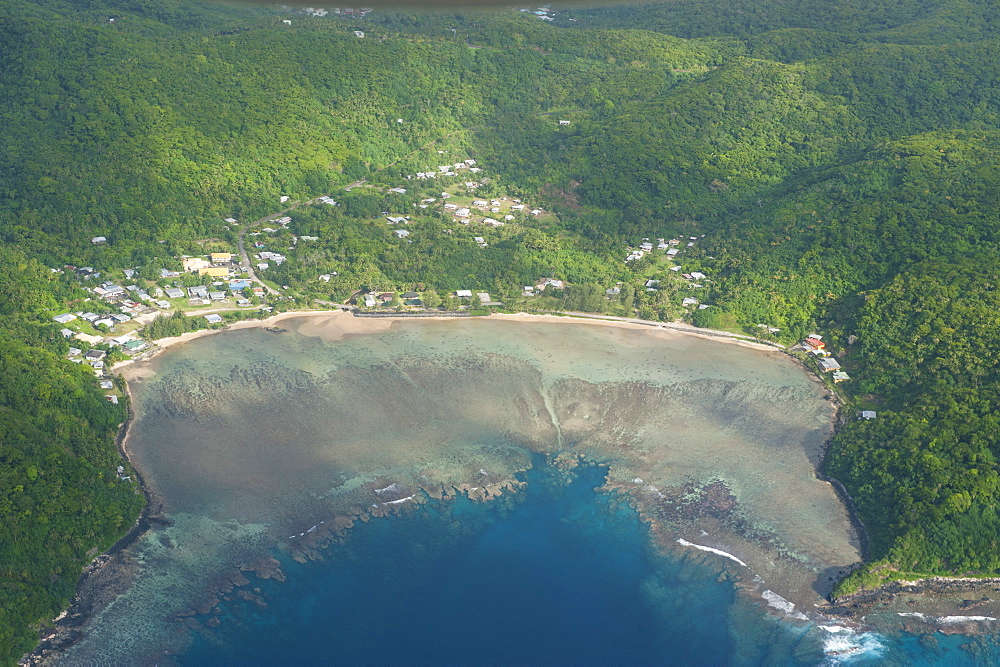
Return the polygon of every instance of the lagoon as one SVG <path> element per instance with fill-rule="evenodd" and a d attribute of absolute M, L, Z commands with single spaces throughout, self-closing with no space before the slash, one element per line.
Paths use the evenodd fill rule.
<path fill-rule="evenodd" d="M 665 655 L 694 657 L 690 643 L 713 646 L 713 662 L 745 661 L 775 650 L 795 662 L 821 659 L 825 638 L 814 610 L 839 574 L 860 560 L 858 538 L 834 489 L 815 474 L 836 411 L 821 385 L 779 353 L 661 330 L 541 319 L 358 320 L 343 313 L 286 318 L 280 335 L 255 326 L 229 331 L 170 348 L 151 361 L 125 368 L 136 414 L 125 446 L 150 491 L 158 524 L 118 555 L 114 574 L 84 584 L 110 586 L 83 628 L 82 638 L 63 655 L 64 662 L 239 662 L 266 627 L 273 650 L 303 659 L 365 661 L 365 646 L 393 644 L 370 632 L 379 619 L 398 629 L 419 618 L 420 633 L 395 632 L 397 650 L 368 655 L 371 662 L 422 655 L 429 661 L 490 659 L 475 647 L 521 648 L 503 660 L 551 663 L 556 655 L 635 655 L 632 662 L 665 661 Z M 436 617 L 448 628 L 471 618 L 460 634 L 479 639 L 459 645 L 448 632 L 418 646 L 416 637 L 432 637 Z"/>

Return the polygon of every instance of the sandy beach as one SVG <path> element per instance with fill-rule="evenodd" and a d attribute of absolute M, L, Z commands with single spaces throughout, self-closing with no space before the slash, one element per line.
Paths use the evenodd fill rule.
<path fill-rule="evenodd" d="M 250 320 L 237 322 L 220 329 L 205 329 L 155 341 L 153 349 L 113 365 L 111 370 L 116 372 L 151 358 L 166 348 L 225 331 L 274 326 L 283 321 L 294 318 L 328 318 L 321 322 L 310 322 L 300 327 L 300 333 L 307 335 L 320 335 L 329 340 L 336 340 L 348 335 L 380 332 L 388 329 L 396 322 L 412 319 L 404 315 L 397 317 L 359 318 L 344 310 L 306 310 L 285 312 L 260 320 Z M 529 313 L 493 313 L 488 318 L 499 320 L 527 322 L 526 321 L 565 324 L 583 324 L 649 331 L 654 330 L 691 336 L 773 352 L 780 350 L 776 346 L 740 338 L 726 332 L 699 329 L 690 325 L 598 316 L 587 316 L 583 314 L 561 315 Z M 429 316 L 421 319 L 441 320 L 454 319 L 446 316 L 439 317 Z M 142 374 L 134 370 L 129 370 L 129 377 L 138 377 Z"/>

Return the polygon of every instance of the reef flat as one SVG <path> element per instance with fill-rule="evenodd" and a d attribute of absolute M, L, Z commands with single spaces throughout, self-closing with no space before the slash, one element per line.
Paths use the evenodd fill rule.
<path fill-rule="evenodd" d="M 450 498 L 492 501 L 522 492 L 526 471 L 538 455 L 567 471 L 587 461 L 608 466 L 602 490 L 620 495 L 648 523 L 656 546 L 729 572 L 739 585 L 784 614 L 799 615 L 821 602 L 835 576 L 860 560 L 858 539 L 832 487 L 815 475 L 835 412 L 821 386 L 780 354 L 664 331 L 612 326 L 463 319 L 358 323 L 343 315 L 283 318 L 284 336 L 269 335 L 263 328 L 241 328 L 168 349 L 153 360 L 126 368 L 136 416 L 125 445 L 156 501 L 160 523 L 122 552 L 121 594 L 96 608 L 79 641 L 62 656 L 68 662 L 96 660 L 140 662 L 186 651 L 194 632 L 221 622 L 212 609 L 231 596 L 262 604 L 253 581 L 281 580 L 281 559 L 306 562 L 323 558 L 330 545 L 346 541 L 353 526 Z"/>

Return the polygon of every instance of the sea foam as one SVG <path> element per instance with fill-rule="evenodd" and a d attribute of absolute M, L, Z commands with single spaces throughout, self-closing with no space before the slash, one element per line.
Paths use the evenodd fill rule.
<path fill-rule="evenodd" d="M 790 617 L 800 620 L 808 620 L 808 617 L 795 609 L 795 604 L 787 600 L 778 594 L 766 589 L 762 594 L 768 605 L 783 612 Z"/>
<path fill-rule="evenodd" d="M 727 552 L 717 549 L 692 543 L 681 538 L 679 538 L 676 542 L 682 545 L 691 547 L 725 557 L 736 562 L 744 567 L 748 567 L 747 564 L 735 556 Z"/>

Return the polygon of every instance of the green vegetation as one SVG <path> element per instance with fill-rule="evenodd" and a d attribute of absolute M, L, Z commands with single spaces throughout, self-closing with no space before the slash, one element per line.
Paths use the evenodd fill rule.
<path fill-rule="evenodd" d="M 998 427 L 991 411 L 1000 393 L 996 339 L 1000 230 L 1000 53 L 994 7 L 984 0 L 847 3 L 700 0 L 559 12 L 551 23 L 514 11 L 414 15 L 379 11 L 356 20 L 182 1 L 147 3 L 16 0 L 1 21 L 0 88 L 9 102 L 0 106 L 0 317 L 5 425 L 0 432 L 0 661 L 11 661 L 33 643 L 32 625 L 52 617 L 67 600 L 85 559 L 128 529 L 141 501 L 130 483 L 116 479 L 113 435 L 124 411 L 106 402 L 93 377 L 65 359 L 69 344 L 51 317 L 64 312 L 113 310 L 88 291 L 95 283 L 70 267 L 88 266 L 119 282 L 128 268 L 138 289 L 202 284 L 193 273 L 164 278 L 160 269 L 180 270 L 180 256 L 234 250 L 240 228 L 250 250 L 283 253 L 260 276 L 282 293 L 265 297 L 271 307 L 347 300 L 365 292 L 421 292 L 426 307 L 459 308 L 458 288 L 486 292 L 510 309 L 575 310 L 667 320 L 685 318 L 698 326 L 759 334 L 766 324 L 787 344 L 818 328 L 855 380 L 835 388 L 845 396 L 847 420 L 833 441 L 825 466 L 850 492 L 871 535 L 870 565 L 842 583 L 842 592 L 917 573 L 997 575 Z M 142 334 L 150 340 L 209 326 L 193 313 L 176 312 L 149 323 Z M 287 224 L 267 233 L 252 221 L 294 204 Z M 467 159 L 481 168 L 426 180 L 416 175 Z M 624 262 L 646 239 L 656 248 L 659 238 L 679 240 L 676 260 L 660 248 Z M 446 191 L 451 203 L 481 211 L 468 225 L 443 206 Z M 527 297 L 522 290 L 547 277 L 568 283 Z M 852 418 L 861 406 L 879 412 L 872 422 Z M 503 217 L 503 226 L 482 223 L 487 214 Z M 324 194 L 338 203 L 306 203 Z M 254 311 L 233 310 L 226 322 Z"/>

